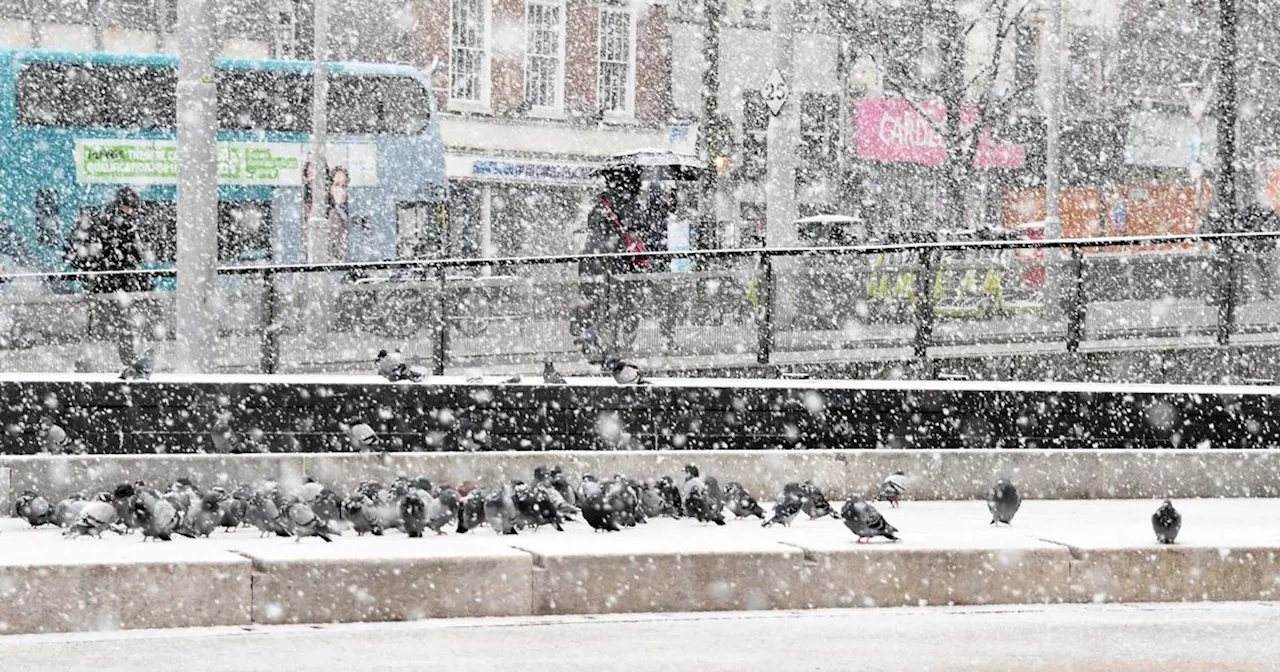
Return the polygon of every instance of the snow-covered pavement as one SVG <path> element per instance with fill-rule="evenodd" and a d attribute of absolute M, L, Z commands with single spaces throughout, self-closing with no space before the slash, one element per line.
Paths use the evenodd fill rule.
<path fill-rule="evenodd" d="M 759 670 L 936 670 L 940 671 L 995 670 L 1263 671 L 1280 669 L 1280 606 L 1253 602 L 1185 605 L 1086 605 L 900 608 L 872 610 L 846 610 L 434 620 L 411 623 L 314 626 L 267 626 L 0 637 L 0 656 L 6 672 L 131 672 L 142 670 L 304 672 L 326 670 L 499 670 L 503 672 L 601 670 L 748 672 Z"/>

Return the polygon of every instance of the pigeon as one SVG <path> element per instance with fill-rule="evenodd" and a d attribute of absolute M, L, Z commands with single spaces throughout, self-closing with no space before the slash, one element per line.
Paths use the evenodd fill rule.
<path fill-rule="evenodd" d="M 834 509 L 819 488 L 809 481 L 805 481 L 800 487 L 804 500 L 801 510 L 812 519 L 836 515 Z"/>
<path fill-rule="evenodd" d="M 669 508 L 667 502 L 659 490 L 656 482 L 651 479 L 641 486 L 640 493 L 640 505 L 642 509 L 647 517 L 656 517 L 670 514 Z"/>
<path fill-rule="evenodd" d="M 434 531 L 438 535 L 445 535 L 443 528 L 457 515 L 459 505 L 459 498 L 457 492 L 446 487 L 433 499 L 427 503 L 426 514 L 426 527 Z"/>
<path fill-rule="evenodd" d="M 209 537 L 222 521 L 223 515 L 219 494 L 211 492 L 202 496 L 189 510 L 182 525 L 176 530 L 179 534 L 190 538 Z"/>
<path fill-rule="evenodd" d="M 548 492 L 549 488 L 539 485 L 529 486 L 523 483 L 513 485 L 513 499 L 521 525 L 536 528 L 545 525 L 552 525 L 557 531 L 563 531 L 560 514 L 553 502 Z"/>
<path fill-rule="evenodd" d="M 498 534 L 511 535 L 517 534 L 516 525 L 518 514 L 514 500 L 514 490 L 512 485 L 508 483 L 484 498 L 484 519 Z"/>
<path fill-rule="evenodd" d="M 804 498 L 798 489 L 790 489 L 784 488 L 776 500 L 771 517 L 762 523 L 762 527 L 767 527 L 776 523 L 781 524 L 785 527 L 789 527 L 802 510 L 804 502 Z"/>
<path fill-rule="evenodd" d="M 154 353 L 152 348 L 147 348 L 141 356 L 123 370 L 119 377 L 120 380 L 150 380 L 151 375 L 154 367 Z"/>
<path fill-rule="evenodd" d="M 1021 502 L 1021 497 L 1013 483 L 1003 478 L 998 480 L 991 490 L 987 502 L 992 518 L 991 525 L 1002 523 L 1009 525 L 1019 509 Z"/>
<path fill-rule="evenodd" d="M 244 523 L 248 505 L 247 497 L 227 496 L 219 488 L 215 488 L 215 493 L 219 495 L 219 506 L 220 516 L 218 526 L 225 528 L 229 531 L 238 527 Z"/>
<path fill-rule="evenodd" d="M 579 488 L 579 500 L 583 518 L 594 531 L 603 531 L 612 532 L 621 531 L 615 511 L 609 506 L 606 500 L 604 488 L 592 477 L 585 474 Z"/>
<path fill-rule="evenodd" d="M 285 523 L 280 507 L 276 500 L 277 492 L 260 490 L 252 495 L 248 502 L 248 507 L 246 513 L 246 519 L 261 532 L 260 536 L 271 534 L 281 537 L 288 537 L 292 535 Z"/>
<path fill-rule="evenodd" d="M 215 453 L 225 454 L 235 452 L 237 445 L 237 440 L 230 426 L 231 413 L 227 412 L 219 412 L 215 418 L 210 428 L 210 438 Z"/>
<path fill-rule="evenodd" d="M 179 509 L 175 507 L 171 501 L 163 498 L 155 498 L 145 492 L 140 492 L 132 498 L 132 511 L 141 531 L 144 542 L 150 539 L 156 539 L 162 541 L 170 541 L 172 534 L 183 524 L 183 516 Z"/>
<path fill-rule="evenodd" d="M 89 503 L 83 496 L 77 493 L 70 496 L 58 502 L 54 509 L 53 520 L 60 528 L 67 528 L 74 524 L 80 515 L 85 506 Z"/>
<path fill-rule="evenodd" d="M 898 541 L 897 529 L 888 523 L 872 505 L 860 497 L 855 497 L 848 500 L 840 512 L 845 524 L 858 538 L 857 543 L 867 543 L 868 540 L 877 536 L 883 536 L 893 541 Z"/>
<path fill-rule="evenodd" d="M 548 360 L 544 362 L 543 379 L 544 384 L 554 384 L 559 385 L 567 383 L 566 379 L 556 370 L 552 362 Z"/>
<path fill-rule="evenodd" d="M 673 479 L 669 476 L 663 476 L 657 481 L 656 486 L 658 493 L 663 500 L 666 506 L 667 515 L 674 518 L 680 518 L 684 516 L 683 499 L 682 492 L 675 484 Z"/>
<path fill-rule="evenodd" d="M 1152 525 L 1158 542 L 1164 544 L 1173 544 L 1179 534 L 1182 520 L 1182 516 L 1174 507 L 1170 500 L 1166 499 L 1158 510 L 1152 516 Z"/>
<path fill-rule="evenodd" d="M 485 523 L 485 508 L 484 504 L 485 498 L 484 493 L 478 489 L 474 489 L 459 502 L 457 532 L 461 534 L 478 527 Z"/>
<path fill-rule="evenodd" d="M 111 495 L 117 517 L 123 525 L 127 534 L 140 527 L 133 506 L 134 499 L 139 491 L 146 491 L 149 497 L 158 499 L 160 495 L 146 485 L 123 483 L 116 486 Z"/>
<path fill-rule="evenodd" d="M 15 504 L 15 514 L 26 521 L 33 527 L 53 523 L 54 519 L 52 508 L 46 499 L 33 491 L 25 491 L 17 500 Z"/>
<path fill-rule="evenodd" d="M 376 515 L 370 515 L 373 505 L 372 500 L 364 494 L 356 493 L 344 500 L 341 507 L 341 518 L 349 523 L 358 536 L 363 536 L 369 532 L 378 537 L 384 533 Z"/>
<path fill-rule="evenodd" d="M 420 382 L 426 378 L 426 371 L 418 367 L 412 367 L 405 364 L 403 356 L 399 349 L 389 352 L 385 349 L 381 349 L 374 360 L 376 371 L 391 382 L 399 382 L 403 381 Z"/>
<path fill-rule="evenodd" d="M 753 516 L 764 519 L 764 510 L 740 482 L 731 482 L 726 486 L 725 493 L 726 505 L 729 511 L 738 518 Z"/>
<path fill-rule="evenodd" d="M 723 504 L 719 490 L 714 478 L 709 477 L 705 480 L 700 477 L 691 477 L 686 482 L 686 493 L 684 501 L 684 508 L 688 515 L 701 522 L 714 522 L 718 527 L 726 524 L 721 509 Z"/>
<path fill-rule="evenodd" d="M 363 422 L 359 422 L 352 424 L 343 423 L 340 427 L 348 437 L 349 444 L 352 449 L 358 452 L 362 452 L 370 450 L 378 445 L 379 438 L 370 425 Z"/>
<path fill-rule="evenodd" d="M 317 515 L 308 504 L 298 501 L 294 501 L 288 505 L 287 516 L 292 524 L 296 543 L 300 542 L 302 538 L 309 536 L 316 536 L 327 542 L 332 542 L 332 536 L 340 536 L 340 532 L 332 528 L 328 522 Z"/>
<path fill-rule="evenodd" d="M 903 471 L 896 471 L 884 480 L 876 497 L 877 501 L 889 501 L 892 508 L 897 508 L 900 504 L 901 497 L 908 491 L 908 479 Z"/>
<path fill-rule="evenodd" d="M 69 452 L 72 447 L 65 430 L 57 424 L 49 416 L 43 416 L 40 421 L 41 427 L 40 434 L 42 450 L 50 454 L 61 454 L 65 452 Z"/>
<path fill-rule="evenodd" d="M 649 381 L 643 377 L 638 367 L 614 357 L 608 357 L 603 364 L 604 369 L 612 374 L 615 382 L 621 385 L 640 385 L 649 384 Z"/>
<path fill-rule="evenodd" d="M 64 537 L 72 539 L 82 536 L 92 536 L 100 538 L 103 531 L 111 529 L 116 520 L 116 510 L 112 503 L 112 495 L 108 493 L 102 493 L 93 501 L 86 503 L 74 522 L 64 531 Z"/>
<path fill-rule="evenodd" d="M 427 503 L 423 498 L 424 493 L 420 491 L 413 491 L 400 500 L 399 507 L 402 523 L 402 528 L 407 535 L 412 538 L 422 538 L 427 523 L 426 516 Z"/>
<path fill-rule="evenodd" d="M 592 324 L 586 324 L 581 327 L 573 340 L 574 344 L 582 348 L 584 353 L 588 355 L 590 361 L 600 361 L 591 359 L 592 356 L 599 356 L 603 353 L 604 348 L 600 340 L 598 328 Z"/>

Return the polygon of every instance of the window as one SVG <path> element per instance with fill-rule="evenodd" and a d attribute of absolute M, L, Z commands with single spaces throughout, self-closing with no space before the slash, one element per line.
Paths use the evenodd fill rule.
<path fill-rule="evenodd" d="M 311 130 L 312 80 L 310 73 L 255 70 L 229 70 L 217 73 L 218 118 L 220 129 L 227 130 L 306 133 Z"/>
<path fill-rule="evenodd" d="M 796 177 L 798 186 L 805 186 L 820 182 L 827 176 L 831 175 L 833 166 L 837 163 L 836 148 L 839 108 L 839 100 L 838 96 L 810 93 L 805 93 L 801 95 L 800 125 L 799 164 Z"/>
<path fill-rule="evenodd" d="M 527 5 L 527 47 L 525 100 L 534 108 L 561 108 L 561 91 L 564 31 L 562 18 L 563 8 L 559 0 L 530 0 Z"/>
<path fill-rule="evenodd" d="M 171 129 L 176 125 L 176 72 L 170 68 L 155 66 L 132 66 L 85 63 L 32 62 L 23 66 L 18 77 L 17 108 L 18 124 L 28 126 L 79 127 L 152 130 Z"/>
<path fill-rule="evenodd" d="M 420 133 L 429 121 L 429 93 L 419 81 L 409 77 L 371 76 L 339 76 L 331 79 L 328 98 L 329 130 L 336 134 L 367 135 L 379 134 L 412 135 Z"/>
<path fill-rule="evenodd" d="M 759 248 L 764 246 L 766 240 L 767 222 L 767 207 L 764 203 L 742 202 L 739 206 L 739 213 L 742 224 L 739 234 L 739 246 L 746 248 Z"/>
<path fill-rule="evenodd" d="M 487 18 L 487 0 L 452 0 L 450 59 L 450 98 L 454 100 L 484 102 L 487 97 L 487 46 L 486 42 Z"/>
<path fill-rule="evenodd" d="M 597 98 L 599 109 L 603 112 L 626 113 L 631 112 L 631 87 L 633 50 L 632 15 L 628 8 L 616 0 L 609 0 L 609 4 L 601 4 L 599 12 L 599 48 L 598 61 L 599 65 Z"/>
<path fill-rule="evenodd" d="M 760 91 L 749 90 L 743 92 L 743 129 L 741 178 L 750 181 L 758 181 L 764 179 L 767 173 L 767 134 L 770 114 L 764 99 Z"/>

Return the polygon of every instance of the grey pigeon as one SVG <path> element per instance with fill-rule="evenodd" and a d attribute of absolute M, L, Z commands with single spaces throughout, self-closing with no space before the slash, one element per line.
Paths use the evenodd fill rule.
<path fill-rule="evenodd" d="M 483 492 L 477 489 L 461 499 L 459 503 L 457 532 L 461 534 L 479 527 L 485 523 L 485 496 Z"/>
<path fill-rule="evenodd" d="M 638 367 L 614 357 L 608 357 L 603 364 L 604 369 L 611 373 L 616 383 L 623 385 L 640 385 L 649 384 L 649 381 L 644 378 Z"/>
<path fill-rule="evenodd" d="M 1017 489 L 1011 481 L 1002 478 L 998 480 L 991 490 L 987 502 L 992 518 L 991 525 L 1002 523 L 1009 525 L 1020 508 L 1021 498 Z"/>
<path fill-rule="evenodd" d="M 445 535 L 443 528 L 458 514 L 459 500 L 457 492 L 450 488 L 445 488 L 433 499 L 427 503 L 426 516 L 426 527 L 434 531 L 438 535 Z"/>
<path fill-rule="evenodd" d="M 48 501 L 37 493 L 30 491 L 26 491 L 18 499 L 15 504 L 15 512 L 18 517 L 24 519 L 33 527 L 55 522 L 54 513 Z"/>
<path fill-rule="evenodd" d="M 508 483 L 496 490 L 484 499 L 484 512 L 485 520 L 498 534 L 512 535 L 517 534 L 516 523 L 518 514 L 514 500 L 514 491 L 512 485 Z"/>
<path fill-rule="evenodd" d="M 379 440 L 377 435 L 371 426 L 363 422 L 359 422 L 349 425 L 343 424 L 341 426 L 348 439 L 349 444 L 352 449 L 361 452 L 367 451 L 375 448 L 378 444 Z"/>
<path fill-rule="evenodd" d="M 182 514 L 169 499 L 155 498 L 146 493 L 140 493 L 133 498 L 132 505 L 134 516 L 138 523 L 144 542 L 150 539 L 155 539 L 163 541 L 170 541 L 173 533 L 183 524 Z"/>
<path fill-rule="evenodd" d="M 737 482 L 731 482 L 726 486 L 725 493 L 726 506 L 731 513 L 739 518 L 754 516 L 764 520 L 764 510 L 742 484 Z"/>
<path fill-rule="evenodd" d="M 361 493 L 356 493 L 344 500 L 341 509 L 341 518 L 349 524 L 359 537 L 369 533 L 379 536 L 384 534 L 376 514 L 372 513 L 373 503 L 369 497 Z"/>
<path fill-rule="evenodd" d="M 1158 510 L 1152 516 L 1152 525 L 1158 542 L 1164 544 L 1173 544 L 1180 531 L 1182 520 L 1181 514 L 1175 509 L 1170 500 L 1166 499 Z"/>
<path fill-rule="evenodd" d="M 617 514 L 607 502 L 603 486 L 590 475 L 584 475 L 579 487 L 578 497 L 583 518 L 594 531 L 621 531 L 617 518 Z"/>
<path fill-rule="evenodd" d="M 805 500 L 798 489 L 784 489 L 777 497 L 771 518 L 764 521 L 761 527 L 767 527 L 776 523 L 788 527 L 801 512 Z"/>
<path fill-rule="evenodd" d="M 248 507 L 248 499 L 234 496 L 226 496 L 215 488 L 215 492 L 220 495 L 218 500 L 220 515 L 218 526 L 225 528 L 229 531 L 238 527 L 244 523 Z"/>
<path fill-rule="evenodd" d="M 876 498 L 879 501 L 889 501 L 892 508 L 897 508 L 903 495 L 908 491 L 908 480 L 904 471 L 896 471 L 885 479 L 881 486 Z"/>
<path fill-rule="evenodd" d="M 427 523 L 426 516 L 427 503 L 424 499 L 425 493 L 416 490 L 409 493 L 400 500 L 399 507 L 402 523 L 402 528 L 407 535 L 412 538 L 422 538 Z"/>
<path fill-rule="evenodd" d="M 559 531 L 563 531 L 561 514 L 552 501 L 550 494 L 550 488 L 537 484 L 530 486 L 524 483 L 515 483 L 513 487 L 513 500 L 516 506 L 519 524 L 523 527 L 532 527 L 536 530 L 539 526 L 550 525 Z"/>
<path fill-rule="evenodd" d="M 202 496 L 197 502 L 193 503 L 187 514 L 183 523 L 176 531 L 180 534 L 191 538 L 204 537 L 208 538 L 223 520 L 223 513 L 218 493 L 209 493 Z"/>
<path fill-rule="evenodd" d="M 237 439 L 230 425 L 231 413 L 223 411 L 217 414 L 210 428 L 210 438 L 215 453 L 225 454 L 235 452 L 237 445 Z"/>
<path fill-rule="evenodd" d="M 93 501 L 86 503 L 74 522 L 64 531 L 64 537 L 72 539 L 82 536 L 89 536 L 100 537 L 103 532 L 111 529 L 116 520 L 116 510 L 112 503 L 110 493 L 102 493 Z"/>
<path fill-rule="evenodd" d="M 254 493 L 249 500 L 246 512 L 246 520 L 252 525 L 260 530 L 260 536 L 271 534 L 282 537 L 292 536 L 289 527 L 285 524 L 287 519 L 283 516 L 276 498 L 277 494 L 273 492 L 258 491 Z"/>
<path fill-rule="evenodd" d="M 377 372 L 391 382 L 399 382 L 403 381 L 420 382 L 426 378 L 426 371 L 420 368 L 406 365 L 402 353 L 398 349 L 391 351 L 384 349 L 379 351 L 374 361 Z"/>
<path fill-rule="evenodd" d="M 692 477 L 686 481 L 685 488 L 684 509 L 687 514 L 700 522 L 713 522 L 720 527 L 726 524 L 721 510 L 722 502 L 720 497 L 718 485 L 714 484 L 714 479 L 709 477 L 705 480 L 700 477 Z"/>
<path fill-rule="evenodd" d="M 289 503 L 287 510 L 287 516 L 292 525 L 295 536 L 295 542 L 300 542 L 302 538 L 309 536 L 316 536 L 327 542 L 332 542 L 332 536 L 340 536 L 340 532 L 332 528 L 328 522 L 316 514 L 309 505 L 299 501 Z"/>
<path fill-rule="evenodd" d="M 124 369 L 120 375 L 119 379 L 128 381 L 131 380 L 149 380 L 151 376 L 154 366 L 154 353 L 152 348 L 147 348 L 141 356 Z"/>
<path fill-rule="evenodd" d="M 40 434 L 42 450 L 50 454 L 60 454 L 71 451 L 72 446 L 65 430 L 57 424 L 48 416 L 43 416 L 41 420 L 41 427 Z"/>
<path fill-rule="evenodd" d="M 556 370 L 553 363 L 549 360 L 544 362 L 543 381 L 546 384 L 566 384 L 567 382 L 565 378 Z"/>
<path fill-rule="evenodd" d="M 684 516 L 683 499 L 683 495 L 681 489 L 675 485 L 674 480 L 669 476 L 663 476 L 655 484 L 658 493 L 664 501 L 666 511 L 666 515 L 675 518 L 680 518 Z"/>
<path fill-rule="evenodd" d="M 841 511 L 841 516 L 847 528 L 857 535 L 857 543 L 867 543 L 869 539 L 880 535 L 897 542 L 897 529 L 888 523 L 872 505 L 860 497 L 856 497 L 848 500 Z"/>
<path fill-rule="evenodd" d="M 651 479 L 643 484 L 640 490 L 640 503 L 643 510 L 647 517 L 656 517 L 670 514 L 667 502 L 660 491 L 656 482 Z"/>
<path fill-rule="evenodd" d="M 70 496 L 58 502 L 54 509 L 53 518 L 53 522 L 61 528 L 67 528 L 74 524 L 79 517 L 82 511 L 89 502 L 81 495 L 77 493 Z"/>
<path fill-rule="evenodd" d="M 835 515 L 834 509 L 820 489 L 809 480 L 799 485 L 804 499 L 802 510 L 812 519 L 821 518 Z"/>

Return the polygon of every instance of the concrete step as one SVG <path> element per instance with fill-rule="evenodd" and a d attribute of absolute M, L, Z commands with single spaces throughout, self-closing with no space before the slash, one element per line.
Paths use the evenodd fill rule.
<path fill-rule="evenodd" d="M 461 617 L 948 605 L 1277 600 L 1280 590 L 1280 499 L 1190 499 L 1177 501 L 1185 526 L 1176 546 L 1157 545 L 1150 527 L 1155 500 L 1027 500 L 1011 527 L 992 527 L 983 501 L 908 501 L 899 509 L 879 507 L 903 540 L 860 545 L 838 519 L 797 520 L 791 528 L 762 528 L 757 519 L 733 520 L 723 527 L 663 518 L 619 533 L 594 533 L 578 521 L 561 533 L 549 529 L 500 537 L 488 529 L 413 540 L 393 531 L 382 537 L 345 535 L 328 544 L 318 539 L 259 538 L 257 530 L 218 532 L 208 539 L 143 544 L 136 535 L 65 541 L 56 529 L 29 529 L 22 521 L 0 518 L 0 633 L 18 633 L 258 624 L 393 621 Z"/>

